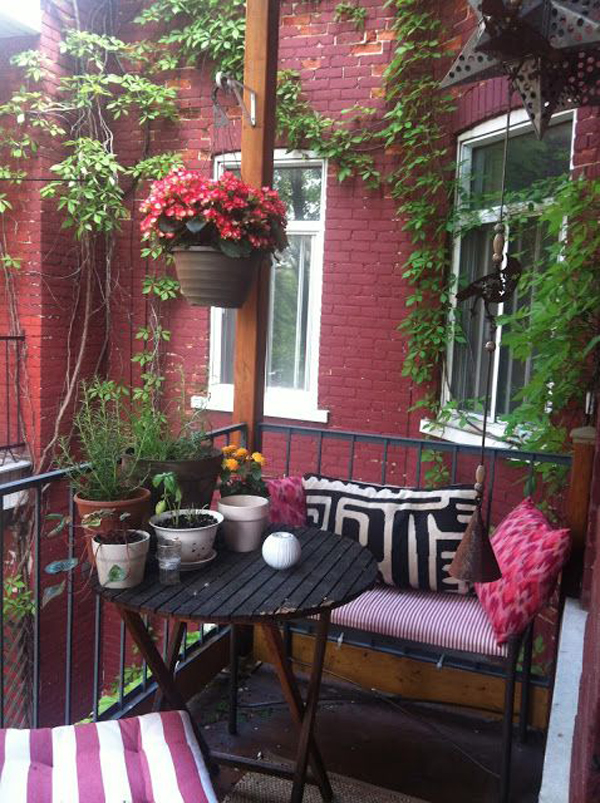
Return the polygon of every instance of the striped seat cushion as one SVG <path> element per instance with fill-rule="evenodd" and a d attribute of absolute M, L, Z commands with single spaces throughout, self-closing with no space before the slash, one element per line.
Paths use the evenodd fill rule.
<path fill-rule="evenodd" d="M 186 712 L 171 711 L 115 721 L 34 730 L 0 729 L 0 801 L 8 803 L 217 803 L 210 779 Z"/>
<path fill-rule="evenodd" d="M 380 585 L 364 593 L 354 601 L 333 611 L 331 621 L 336 625 L 379 634 L 448 650 L 469 652 L 489 656 L 505 656 L 507 652 L 506 645 L 498 645 L 487 616 L 476 597 L 407 590 Z"/>

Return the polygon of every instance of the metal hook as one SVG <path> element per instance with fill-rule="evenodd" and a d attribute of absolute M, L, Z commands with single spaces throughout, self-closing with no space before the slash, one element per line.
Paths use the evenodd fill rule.
<path fill-rule="evenodd" d="M 252 127 L 256 127 L 256 92 L 234 78 L 219 71 L 215 76 L 216 89 L 213 92 L 213 99 L 216 99 L 216 94 L 219 89 L 226 92 L 233 92 L 237 102 L 247 120 Z M 250 96 L 250 110 L 248 110 L 243 98 L 243 91 L 246 90 Z"/>

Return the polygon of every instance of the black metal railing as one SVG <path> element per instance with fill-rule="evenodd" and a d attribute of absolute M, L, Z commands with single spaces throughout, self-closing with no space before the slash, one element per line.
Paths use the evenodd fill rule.
<path fill-rule="evenodd" d="M 481 451 L 479 446 L 391 435 L 366 433 L 262 422 L 259 426 L 263 449 L 268 455 L 279 454 L 283 475 L 296 471 L 301 472 L 328 473 L 341 479 L 369 481 L 384 485 L 388 483 L 419 488 L 427 484 L 428 467 L 435 465 L 438 456 L 442 462 L 439 466 L 449 484 L 474 482 L 474 467 L 478 464 Z M 527 494 L 544 485 L 543 467 L 553 467 L 561 474 L 566 486 L 566 476 L 572 461 L 571 455 L 503 448 L 487 447 L 484 452 L 487 468 L 486 495 L 487 518 L 491 517 L 499 471 L 501 465 L 511 469 L 515 488 L 519 485 Z M 366 459 L 357 454 L 361 446 L 369 447 Z M 269 444 L 269 434 L 276 440 Z M 537 473 L 541 477 L 536 484 Z"/>
<path fill-rule="evenodd" d="M 25 336 L 0 336 L 0 453 L 23 449 L 25 445 L 22 431 L 21 386 L 22 352 L 25 340 Z"/>
<path fill-rule="evenodd" d="M 76 556 L 74 493 L 64 469 L 28 477 L 0 485 L 0 589 L 5 590 L 0 596 L 0 727 L 68 724 L 82 719 L 117 718 L 133 708 L 156 690 L 147 666 L 137 659 L 124 625 L 91 589 L 88 573 L 78 568 L 69 568 L 69 561 Z M 201 625 L 183 639 L 178 670 L 193 661 L 207 642 L 221 631 L 212 625 Z M 243 446 L 247 441 L 247 425 L 241 424 L 214 430 L 209 434 L 216 445 L 227 445 L 235 433 Z M 64 512 L 64 529 L 58 536 L 48 525 L 47 512 Z M 159 635 L 165 655 L 168 648 L 168 629 L 165 625 Z M 4 498 L 15 494 L 18 501 L 10 510 L 4 510 Z"/>

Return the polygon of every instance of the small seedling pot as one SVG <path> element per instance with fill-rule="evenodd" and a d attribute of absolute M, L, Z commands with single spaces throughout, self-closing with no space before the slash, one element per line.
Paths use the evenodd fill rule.
<path fill-rule="evenodd" d="M 124 544 L 110 544 L 102 543 L 96 535 L 92 540 L 92 549 L 100 585 L 107 588 L 122 589 L 134 587 L 142 582 L 149 547 L 150 537 L 149 533 L 139 530 L 129 530 L 128 533 L 135 533 L 142 537 L 135 542 Z"/>

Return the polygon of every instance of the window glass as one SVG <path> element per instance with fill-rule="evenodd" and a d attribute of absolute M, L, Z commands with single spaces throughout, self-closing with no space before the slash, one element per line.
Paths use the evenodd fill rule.
<path fill-rule="evenodd" d="M 491 258 L 494 223 L 497 219 L 501 182 L 503 143 L 495 139 L 488 143 L 464 144 L 461 156 L 463 167 L 469 170 L 465 178 L 469 194 L 469 205 L 480 222 L 461 234 L 458 252 L 458 287 L 464 287 L 493 270 Z M 464 411 L 482 414 L 486 387 L 487 355 L 483 345 L 489 336 L 489 328 L 481 300 L 469 299 L 455 308 L 456 336 L 452 348 L 450 395 Z M 508 150 L 507 167 L 507 191 L 512 192 L 523 190 L 543 180 L 569 174 L 572 122 L 568 121 L 549 128 L 543 141 L 538 141 L 533 131 L 511 137 Z M 490 411 L 492 418 L 505 416 L 514 410 L 519 401 L 514 398 L 530 379 L 531 358 L 526 361 L 517 360 L 501 339 L 509 329 L 505 324 L 498 327 L 499 348 L 495 352 L 492 377 L 497 381 L 494 390 L 495 408 Z M 526 221 L 511 227 L 510 213 L 507 218 L 510 253 L 521 261 L 525 273 L 534 270 L 543 270 L 550 242 L 534 209 Z M 493 314 L 509 314 L 529 308 L 532 302 L 531 294 L 522 282 L 511 299 L 501 309 L 491 306 Z"/>
<path fill-rule="evenodd" d="M 323 165 L 314 163 L 285 165 L 281 163 L 275 165 L 274 184 L 287 207 L 289 248 L 272 259 L 266 374 L 266 390 L 296 391 L 312 394 L 316 402 L 316 377 L 313 363 L 318 351 L 320 300 L 317 296 L 320 278 L 323 230 L 322 190 Z M 236 310 L 220 310 L 216 313 L 219 325 L 218 334 L 217 362 L 210 367 L 215 384 L 232 385 L 233 379 Z M 224 166 L 228 170 L 239 174 L 239 168 Z"/>
<path fill-rule="evenodd" d="M 321 167 L 290 166 L 292 167 L 277 167 L 274 172 L 274 186 L 287 207 L 288 220 L 293 221 L 315 221 L 321 218 L 321 191 L 322 171 Z"/>
<path fill-rule="evenodd" d="M 307 363 L 307 337 L 310 271 L 312 240 L 312 235 L 293 235 L 289 236 L 290 244 L 278 262 L 274 262 L 272 269 L 272 285 L 271 320 L 269 344 L 269 358 L 267 370 L 267 386 L 300 389 L 306 389 L 308 376 Z"/>
<path fill-rule="evenodd" d="M 508 149 L 506 185 L 507 192 L 517 192 L 527 188 L 539 180 L 559 176 L 569 171 L 571 144 L 572 126 L 571 121 L 549 127 L 543 140 L 539 141 L 533 131 L 510 138 Z M 472 208 L 492 207 L 499 205 L 502 176 L 502 166 L 504 146 L 503 141 L 497 141 L 490 144 L 473 147 L 470 174 L 470 195 Z"/>

